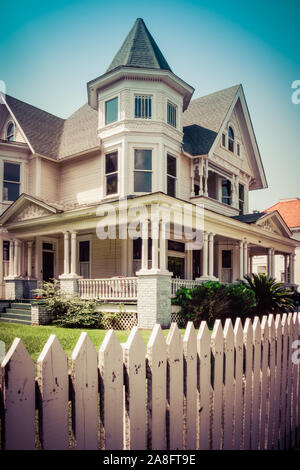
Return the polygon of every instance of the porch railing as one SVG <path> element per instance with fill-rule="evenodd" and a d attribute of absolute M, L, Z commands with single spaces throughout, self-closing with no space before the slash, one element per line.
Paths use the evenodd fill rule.
<path fill-rule="evenodd" d="M 137 301 L 137 277 L 128 277 L 126 278 L 93 279 L 82 279 L 78 280 L 78 291 L 80 298 L 89 299 L 113 301 Z"/>
<path fill-rule="evenodd" d="M 193 288 L 201 284 L 201 281 L 191 280 L 173 278 L 172 281 L 172 297 L 175 297 L 177 290 L 181 288 L 181 287 L 192 288 Z"/>

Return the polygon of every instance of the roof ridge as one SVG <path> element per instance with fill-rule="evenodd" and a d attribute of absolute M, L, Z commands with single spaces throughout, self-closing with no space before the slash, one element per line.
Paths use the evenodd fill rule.
<path fill-rule="evenodd" d="M 236 84 L 238 85 L 233 85 L 233 86 L 218 90 L 216 90 L 216 91 L 191 100 L 191 103 L 195 103 L 197 101 L 210 96 L 215 95 L 222 92 L 227 91 L 231 89 L 237 88 L 237 89 L 243 85 L 239 84 Z"/>

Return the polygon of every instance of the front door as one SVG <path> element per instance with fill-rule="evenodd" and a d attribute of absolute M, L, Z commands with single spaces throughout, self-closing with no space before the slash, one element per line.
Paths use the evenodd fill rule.
<path fill-rule="evenodd" d="M 43 251 L 43 281 L 48 281 L 54 278 L 54 252 L 52 251 Z"/>

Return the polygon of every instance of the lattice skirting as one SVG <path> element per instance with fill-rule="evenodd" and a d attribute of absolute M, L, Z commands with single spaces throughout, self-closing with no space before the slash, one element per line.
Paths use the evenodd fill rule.
<path fill-rule="evenodd" d="M 126 330 L 138 325 L 138 318 L 137 313 L 132 313 L 130 314 L 126 313 L 122 313 L 115 316 L 114 317 L 112 313 L 109 317 L 103 317 L 102 324 L 104 329 L 110 329 L 112 328 L 116 330 Z M 171 314 L 171 322 L 177 322 L 178 326 L 183 328 L 186 326 L 187 320 L 178 313 L 173 311 Z"/>

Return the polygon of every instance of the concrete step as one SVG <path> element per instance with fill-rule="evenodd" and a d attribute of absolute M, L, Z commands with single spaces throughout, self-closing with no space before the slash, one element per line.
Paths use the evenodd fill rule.
<path fill-rule="evenodd" d="M 27 325 L 31 326 L 31 321 L 25 320 L 20 320 L 9 318 L 8 318 L 1 316 L 0 318 L 0 322 L 4 322 L 16 324 Z"/>
<path fill-rule="evenodd" d="M 31 316 L 31 310 L 15 308 L 6 308 L 4 312 L 2 313 L 11 313 L 22 314 L 26 315 Z"/>
<path fill-rule="evenodd" d="M 20 302 L 13 302 L 12 304 L 11 302 L 10 308 L 15 309 L 29 310 L 30 312 L 31 308 L 31 304 L 30 303 Z"/>
<path fill-rule="evenodd" d="M 29 312 L 19 310 L 19 309 L 14 310 L 10 309 L 7 309 L 7 311 L 0 314 L 0 318 L 6 317 L 4 318 L 19 319 L 31 321 L 31 315 L 27 313 Z"/>

